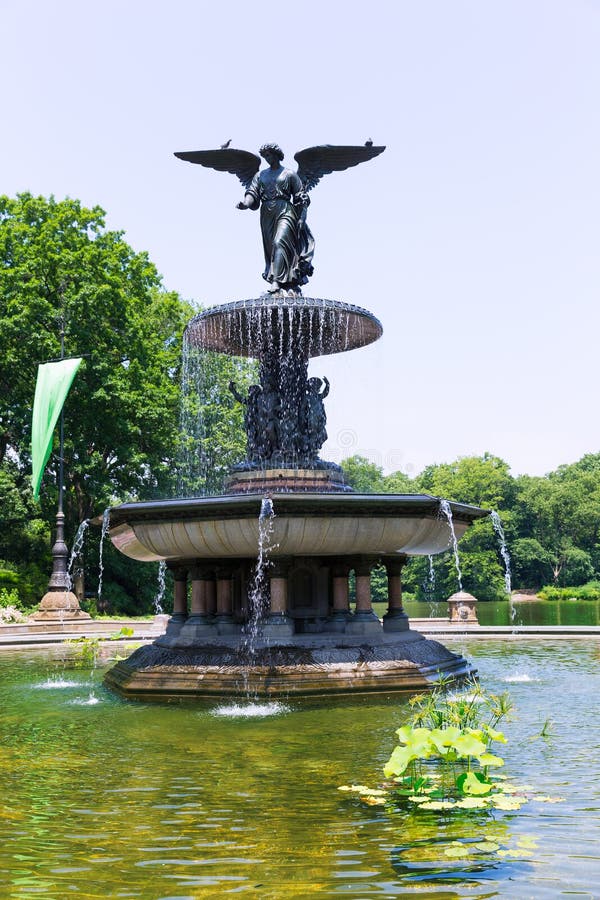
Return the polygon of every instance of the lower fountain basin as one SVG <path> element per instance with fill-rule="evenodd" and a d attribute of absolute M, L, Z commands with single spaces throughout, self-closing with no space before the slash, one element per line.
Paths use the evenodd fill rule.
<path fill-rule="evenodd" d="M 419 691 L 428 688 L 442 676 L 455 682 L 474 677 L 475 669 L 461 656 L 453 653 L 439 643 L 413 631 L 393 635 L 381 635 L 375 640 L 337 635 L 295 636 L 293 641 L 275 644 L 259 641 L 251 652 L 234 641 L 223 638 L 188 648 L 168 648 L 158 640 L 152 645 L 139 648 L 126 660 L 121 661 L 106 674 L 105 683 L 122 696 L 132 699 L 161 701 L 170 700 L 199 700 L 214 697 L 319 698 L 326 694 L 364 695 L 376 692 L 390 693 Z"/>
<path fill-rule="evenodd" d="M 310 494 L 272 493 L 274 514 L 270 556 L 344 556 L 356 554 L 392 555 L 396 554 L 427 555 L 442 552 L 451 545 L 451 533 L 447 519 L 440 512 L 440 499 L 426 495 L 408 495 Z M 256 558 L 259 541 L 259 519 L 263 494 L 237 495 L 123 504 L 111 510 L 110 537 L 116 548 L 127 556 L 140 561 L 205 559 Z M 466 504 L 450 503 L 456 537 L 460 538 L 474 520 L 487 515 L 487 511 Z"/>

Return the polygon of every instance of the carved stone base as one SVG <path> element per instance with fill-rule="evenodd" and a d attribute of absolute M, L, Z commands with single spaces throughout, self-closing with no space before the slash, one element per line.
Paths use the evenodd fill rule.
<path fill-rule="evenodd" d="M 343 474 L 338 468 L 282 468 L 275 468 L 240 471 L 232 473 L 225 481 L 225 490 L 227 494 L 255 493 L 260 492 L 264 493 L 282 491 L 307 492 L 348 493 L 352 490 L 345 482 Z"/>
<path fill-rule="evenodd" d="M 139 648 L 126 660 L 120 662 L 105 675 L 105 684 L 126 698 L 162 701 L 177 699 L 206 699 L 253 696 L 270 697 L 321 697 L 325 694 L 357 695 L 378 692 L 387 693 L 427 689 L 442 674 L 456 681 L 473 676 L 476 672 L 465 659 L 451 652 L 439 643 L 408 630 L 401 635 L 382 636 L 378 642 L 357 636 L 319 635 L 319 640 L 295 636 L 294 643 L 269 646 L 264 643 L 250 651 L 233 642 L 187 648 L 170 649 L 154 644 Z"/>
<path fill-rule="evenodd" d="M 72 591 L 60 590 L 48 591 L 42 598 L 38 610 L 28 618 L 41 622 L 67 622 L 87 620 L 91 618 L 89 614 L 81 610 L 78 599 Z"/>

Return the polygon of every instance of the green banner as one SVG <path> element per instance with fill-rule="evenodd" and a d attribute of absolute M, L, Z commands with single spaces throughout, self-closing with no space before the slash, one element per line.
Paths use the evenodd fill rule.
<path fill-rule="evenodd" d="M 35 394 L 32 418 L 32 483 L 34 498 L 38 498 L 44 470 L 52 449 L 53 432 L 71 385 L 81 362 L 81 358 L 72 358 L 39 365 Z"/>

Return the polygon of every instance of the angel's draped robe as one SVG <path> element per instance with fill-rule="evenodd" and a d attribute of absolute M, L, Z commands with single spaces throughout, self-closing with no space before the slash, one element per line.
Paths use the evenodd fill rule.
<path fill-rule="evenodd" d="M 304 190 L 301 180 L 296 172 L 283 168 L 275 172 L 269 168 L 256 174 L 247 192 L 252 196 L 254 203 L 261 203 L 261 227 L 265 260 L 264 278 L 270 283 L 276 282 L 283 286 L 299 286 L 306 283 L 313 271 L 312 260 L 314 249 L 314 239 L 306 223 L 305 211 L 301 205 L 295 205 L 291 200 Z"/>

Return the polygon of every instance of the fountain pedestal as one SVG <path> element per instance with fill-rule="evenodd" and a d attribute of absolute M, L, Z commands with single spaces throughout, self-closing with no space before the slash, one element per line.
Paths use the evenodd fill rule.
<path fill-rule="evenodd" d="M 451 533 L 457 540 L 484 510 L 423 495 L 356 495 L 345 483 L 341 469 L 317 456 L 326 437 L 323 401 L 330 389 L 326 378 L 307 378 L 309 358 L 365 346 L 381 336 L 381 325 L 367 310 L 333 301 L 268 296 L 205 311 L 191 321 L 186 330 L 187 343 L 200 349 L 258 358 L 261 384 L 251 385 L 244 397 L 232 381 L 229 388 L 244 408 L 247 443 L 246 459 L 234 467 L 226 481 L 226 495 L 123 505 L 111 510 L 110 535 L 114 545 L 126 555 L 139 560 L 165 560 L 175 573 L 174 611 L 165 635 L 149 647 L 141 648 L 106 675 L 107 684 L 126 696 L 151 699 L 192 698 L 243 694 L 320 696 L 325 693 L 420 690 L 443 674 L 458 680 L 473 672 L 467 661 L 411 630 L 402 606 L 401 570 L 409 555 L 430 555 L 449 548 Z M 379 563 L 387 567 L 387 611 L 381 620 L 373 608 L 370 574 Z M 350 609 L 349 573 L 355 576 L 355 607 Z M 187 577 L 192 573 L 191 606 L 188 611 Z"/>

